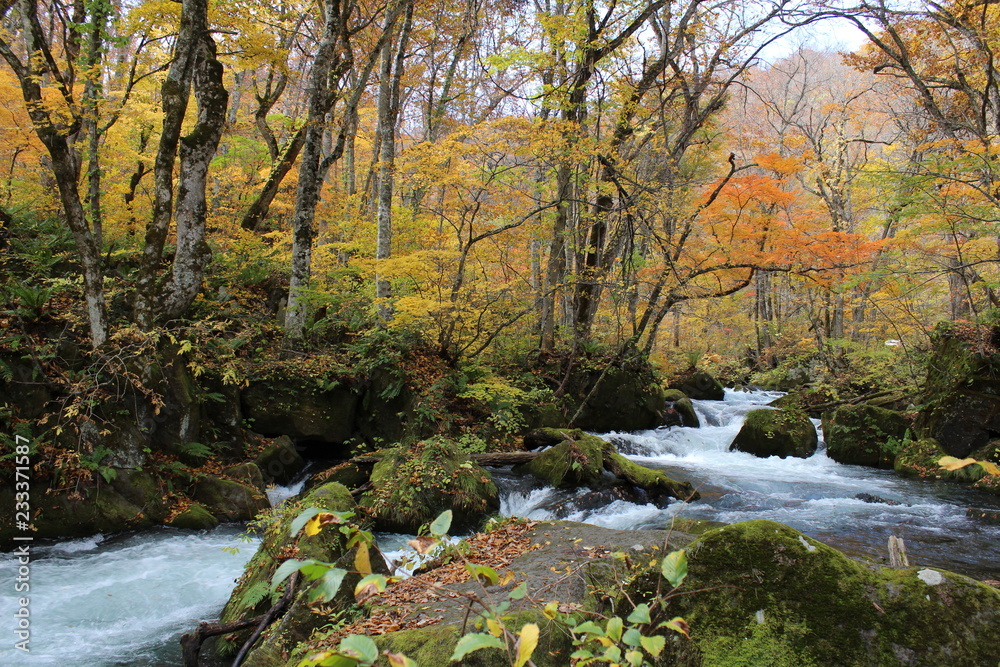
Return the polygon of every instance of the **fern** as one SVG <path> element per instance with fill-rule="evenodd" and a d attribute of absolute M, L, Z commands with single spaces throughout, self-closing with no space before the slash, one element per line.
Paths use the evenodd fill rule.
<path fill-rule="evenodd" d="M 239 603 L 241 609 L 252 609 L 255 607 L 268 596 L 270 589 L 269 583 L 266 581 L 260 581 L 254 584 L 247 589 L 242 596 Z"/>
<path fill-rule="evenodd" d="M 203 458 L 209 458 L 213 453 L 212 447 L 196 442 L 189 442 L 180 444 L 181 452 L 192 457 Z"/>

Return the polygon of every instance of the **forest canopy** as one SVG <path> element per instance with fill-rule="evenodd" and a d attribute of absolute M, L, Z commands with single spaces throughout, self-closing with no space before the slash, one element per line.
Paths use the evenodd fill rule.
<path fill-rule="evenodd" d="M 828 348 L 920 342 L 935 321 L 997 318 L 1000 92 L 996 58 L 1000 29 L 997 4 L 967 0 L 899 9 L 884 1 L 832 9 L 806 1 L 646 0 L 639 2 L 460 0 L 452 2 L 337 0 L 308 3 L 0 0 L 0 158 L 3 243 L 19 227 L 47 230 L 64 245 L 41 242 L 6 276 L 5 294 L 26 304 L 59 299 L 99 348 L 118 326 L 150 327 L 222 313 L 231 300 L 267 304 L 293 348 L 333 330 L 379 328 L 414 333 L 451 363 L 514 349 L 580 349 L 599 344 L 659 353 L 682 348 L 750 355 L 757 364 L 805 344 Z M 771 43 L 833 17 L 853 22 L 869 42 L 849 55 L 801 48 L 778 59 L 762 57 Z M 55 266 L 70 266 L 78 281 L 60 276 Z"/>

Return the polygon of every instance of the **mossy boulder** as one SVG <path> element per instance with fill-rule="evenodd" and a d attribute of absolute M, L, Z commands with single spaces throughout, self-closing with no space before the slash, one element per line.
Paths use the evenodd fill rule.
<path fill-rule="evenodd" d="M 771 407 L 804 412 L 815 419 L 821 417 L 826 405 L 836 400 L 837 396 L 829 386 L 821 385 L 794 388 L 784 395 L 779 397 L 770 403 Z"/>
<path fill-rule="evenodd" d="M 626 367 L 609 369 L 597 385 L 599 376 L 589 378 L 578 394 L 590 397 L 572 424 L 592 432 L 633 431 L 655 428 L 662 421 L 663 396 L 662 389 L 651 369 L 644 365 L 637 368 Z M 591 394 L 591 389 L 595 384 L 597 388 Z"/>
<path fill-rule="evenodd" d="M 193 504 L 186 511 L 182 512 L 169 521 L 168 525 L 175 528 L 193 530 L 209 530 L 217 527 L 219 523 L 218 519 L 211 515 L 202 505 Z"/>
<path fill-rule="evenodd" d="M 206 507 L 213 515 L 224 521 L 245 521 L 251 519 L 270 506 L 266 496 L 259 488 L 255 488 L 246 484 L 215 476 L 208 475 L 199 479 L 191 496 L 194 500 Z"/>
<path fill-rule="evenodd" d="M 678 390 L 688 397 L 695 400 L 724 400 L 725 396 L 724 388 L 720 382 L 707 372 L 695 369 L 690 370 L 671 378 L 668 384 L 668 388 Z"/>
<path fill-rule="evenodd" d="M 325 562 L 336 562 L 351 552 L 346 550 L 346 537 L 334 527 L 329 527 L 312 536 L 301 533 L 295 536 L 290 534 L 291 523 L 305 509 L 315 507 L 328 512 L 352 512 L 358 508 L 348 489 L 337 483 L 329 483 L 315 489 L 300 500 L 288 502 L 272 514 L 261 543 L 246 567 L 221 614 L 221 622 L 230 622 L 257 616 L 267 611 L 273 602 L 269 592 L 271 579 L 279 565 L 290 556 L 302 560 L 310 558 Z M 218 648 L 224 656 L 233 653 L 250 632 L 240 633 L 237 642 L 221 641 Z M 359 577 L 355 574 L 346 578 L 341 590 L 352 590 Z M 385 568 L 384 563 L 376 564 L 376 554 L 371 552 L 373 567 Z M 325 622 L 323 617 L 311 613 L 314 621 Z M 269 637 L 274 637 L 277 627 L 269 631 Z M 300 587 L 298 598 L 306 587 Z M 268 649 L 253 659 L 258 660 Z"/>
<path fill-rule="evenodd" d="M 973 463 L 954 470 L 944 469 L 938 464 L 942 457 L 949 456 L 935 439 L 925 438 L 917 441 L 908 440 L 902 443 L 894 464 L 895 471 L 902 476 L 919 477 L 924 479 L 976 484 L 977 488 L 993 493 L 1000 493 L 995 481 L 997 476 L 990 476 L 985 468 L 977 463 Z"/>
<path fill-rule="evenodd" d="M 699 497 L 689 482 L 677 482 L 661 471 L 652 470 L 631 461 L 620 454 L 612 443 L 578 429 L 541 429 L 529 435 L 533 442 L 547 442 L 553 445 L 531 461 L 519 468 L 559 488 L 572 488 L 587 486 L 598 488 L 606 485 L 605 471 L 647 493 L 650 500 L 661 500 L 666 498 L 695 499 Z"/>
<path fill-rule="evenodd" d="M 749 412 L 741 429 L 729 449 L 744 452 L 760 457 L 778 456 L 782 458 L 791 457 L 807 458 L 817 450 L 818 438 L 814 426 L 806 414 L 797 411 L 774 409 L 760 409 Z"/>
<path fill-rule="evenodd" d="M 266 447 L 255 459 L 256 464 L 266 479 L 282 485 L 287 484 L 305 467 L 306 463 L 297 450 L 291 438 L 286 435 L 277 438 Z"/>
<path fill-rule="evenodd" d="M 665 404 L 661 423 L 666 426 L 671 426 L 675 425 L 695 428 L 700 427 L 700 421 L 696 413 L 691 399 L 681 391 L 676 389 L 669 389 L 664 392 Z"/>
<path fill-rule="evenodd" d="M 681 616 L 690 624 L 691 641 L 677 635 L 668 636 L 667 649 L 658 664 L 683 665 L 938 665 L 942 664 L 991 665 L 996 661 L 995 633 L 1000 624 L 1000 591 L 963 576 L 930 568 L 884 569 L 854 561 L 839 552 L 784 525 L 769 521 L 748 521 L 706 532 L 687 548 L 688 574 L 682 588 L 690 594 L 671 596 L 666 617 Z M 634 603 L 653 600 L 660 575 L 658 564 L 636 575 L 628 588 L 628 598 Z"/>
<path fill-rule="evenodd" d="M 963 459 L 983 447 L 1000 432 L 1000 355 L 990 341 L 1000 341 L 1000 328 L 980 328 L 943 323 L 936 328 L 932 338 L 933 354 L 927 366 L 928 371 L 922 394 L 923 407 L 918 416 L 916 426 L 921 436 L 935 439 L 947 454 Z"/>
<path fill-rule="evenodd" d="M 241 394 L 241 405 L 244 416 L 252 421 L 252 429 L 260 434 L 276 436 L 285 435 L 294 438 L 341 444 L 352 438 L 356 430 L 356 415 L 360 396 L 347 386 L 339 386 L 326 391 L 315 391 L 315 379 L 292 377 L 285 379 L 269 378 L 265 381 L 252 382 Z"/>
<path fill-rule="evenodd" d="M 228 478 L 241 483 L 262 492 L 265 490 L 264 478 L 260 469 L 255 463 L 250 462 L 232 466 L 223 470 L 223 475 Z"/>
<path fill-rule="evenodd" d="M 111 469 L 104 471 L 115 478 L 109 483 L 100 480 L 95 488 L 84 489 L 79 493 L 60 491 L 33 494 L 32 499 L 32 524 L 35 538 L 68 538 L 149 528 L 162 522 L 170 512 L 163 500 L 163 491 L 154 477 L 147 471 Z M 0 516 L 0 550 L 14 547 L 13 536 L 23 534 L 15 529 L 13 511 L 6 516 Z M 14 507 L 14 488 L 0 488 L 0 502 L 7 502 L 10 507 Z"/>
<path fill-rule="evenodd" d="M 444 510 L 453 510 L 455 527 L 472 527 L 500 508 L 497 488 L 489 472 L 473 461 L 456 444 L 441 438 L 420 441 L 408 447 L 400 447 L 383 451 L 371 474 L 372 489 L 362 496 L 360 504 L 379 530 L 416 533 L 421 525 L 431 522 Z"/>
<path fill-rule="evenodd" d="M 829 457 L 840 463 L 882 468 L 892 468 L 900 446 L 910 426 L 909 420 L 901 413 L 869 405 L 845 405 L 839 407 L 825 417 L 823 421 L 823 430 Z"/>
<path fill-rule="evenodd" d="M 601 482 L 603 475 L 603 463 L 606 441 L 597 436 L 587 434 L 579 429 L 540 429 L 539 436 L 545 436 L 556 443 L 524 466 L 525 471 L 549 483 L 556 488 L 575 488 L 581 486 L 595 486 Z"/>

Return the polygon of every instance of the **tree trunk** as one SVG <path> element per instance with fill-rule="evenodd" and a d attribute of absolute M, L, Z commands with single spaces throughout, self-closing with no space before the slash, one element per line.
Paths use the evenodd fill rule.
<path fill-rule="evenodd" d="M 338 44 L 346 32 L 347 16 L 342 15 L 340 0 L 331 0 L 325 4 L 325 21 L 324 32 L 314 60 L 309 89 L 309 108 L 304 133 L 294 217 L 292 222 L 293 234 L 291 273 L 285 321 L 286 334 L 293 340 L 303 337 L 307 311 L 306 299 L 311 271 L 311 254 L 314 231 L 315 210 L 319 200 L 323 177 L 321 163 L 325 116 L 330 107 L 332 94 L 338 81 L 350 67 L 349 54 L 338 53 Z"/>
<path fill-rule="evenodd" d="M 391 257 L 392 229 L 392 200 L 394 180 L 395 134 L 399 108 L 400 86 L 403 72 L 406 47 L 412 23 L 413 3 L 408 1 L 394 60 L 391 40 L 386 40 L 382 54 L 382 67 L 378 108 L 377 140 L 380 146 L 381 158 L 379 168 L 377 202 L 377 235 L 376 266 Z M 380 317 L 385 321 L 391 319 L 392 311 L 387 301 L 391 296 L 391 285 L 379 270 L 376 277 L 376 296 L 379 301 L 378 308 Z"/>

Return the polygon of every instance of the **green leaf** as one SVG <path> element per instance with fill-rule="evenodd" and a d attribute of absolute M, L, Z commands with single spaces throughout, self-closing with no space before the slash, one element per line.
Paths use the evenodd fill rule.
<path fill-rule="evenodd" d="M 340 568 L 329 568 L 322 576 L 317 583 L 309 593 L 309 601 L 314 602 L 321 599 L 325 601 L 333 599 L 339 590 L 347 571 Z"/>
<path fill-rule="evenodd" d="M 471 652 L 486 648 L 495 648 L 502 649 L 504 646 L 500 639 L 489 634 L 483 633 L 471 633 L 465 635 L 459 640 L 451 657 L 451 662 L 456 662 L 462 659 L 466 655 Z"/>
<path fill-rule="evenodd" d="M 655 657 L 659 656 L 665 646 L 665 637 L 661 635 L 656 635 L 652 636 L 643 636 L 640 641 L 643 648 L 651 655 Z"/>
<path fill-rule="evenodd" d="M 369 574 L 360 580 L 354 590 L 355 599 L 360 603 L 368 599 L 385 591 L 390 580 L 382 574 Z"/>
<path fill-rule="evenodd" d="M 609 638 L 616 642 L 621 640 L 624 624 L 621 618 L 616 616 L 609 619 L 607 624 L 606 633 Z"/>
<path fill-rule="evenodd" d="M 430 534 L 436 537 L 440 537 L 446 534 L 451 526 L 453 515 L 452 510 L 445 510 L 432 522 L 429 528 Z"/>
<path fill-rule="evenodd" d="M 582 633 L 603 636 L 605 635 L 605 631 L 592 621 L 587 621 L 573 628 L 574 633 Z"/>
<path fill-rule="evenodd" d="M 678 550 L 667 555 L 663 560 L 661 564 L 661 572 L 663 577 L 675 588 L 681 585 L 687 574 L 688 565 L 685 550 Z"/>
<path fill-rule="evenodd" d="M 637 650 L 634 650 L 626 652 L 625 657 L 626 662 L 632 667 L 641 667 L 644 662 L 644 658 L 642 652 Z"/>
<path fill-rule="evenodd" d="M 678 616 L 668 621 L 658 624 L 661 628 L 665 627 L 675 631 L 684 635 L 690 639 L 690 635 L 689 633 L 690 629 L 684 618 Z"/>
<path fill-rule="evenodd" d="M 289 531 L 292 537 L 296 536 L 310 519 L 324 510 L 316 507 L 310 507 L 305 510 L 296 517 L 291 523 Z"/>
<path fill-rule="evenodd" d="M 333 566 L 333 564 L 310 559 L 303 562 L 299 568 L 303 576 L 309 580 L 315 580 L 324 576 Z"/>
<path fill-rule="evenodd" d="M 341 642 L 338 648 L 338 652 L 348 657 L 355 658 L 364 663 L 375 663 L 378 659 L 379 655 L 379 651 L 377 646 L 373 640 L 366 636 L 353 634 L 344 638 Z"/>
<path fill-rule="evenodd" d="M 303 564 L 315 561 L 302 561 L 295 559 L 288 559 L 279 566 L 272 577 L 271 590 L 272 592 L 276 591 L 279 585 L 293 573 L 299 570 Z"/>
<path fill-rule="evenodd" d="M 642 634 L 636 629 L 631 627 L 626 629 L 621 640 L 627 645 L 635 647 L 641 645 Z"/>
<path fill-rule="evenodd" d="M 650 609 L 648 604 L 643 603 L 636 606 L 632 613 L 627 617 L 627 621 L 632 624 L 647 623 L 651 623 Z"/>
<path fill-rule="evenodd" d="M 527 586 L 526 582 L 521 582 L 509 595 L 510 599 L 515 600 L 519 600 L 523 598 L 527 595 Z"/>
<path fill-rule="evenodd" d="M 485 585 L 496 585 L 499 581 L 499 575 L 493 567 L 471 563 L 467 563 L 464 568 L 475 578 Z"/>

